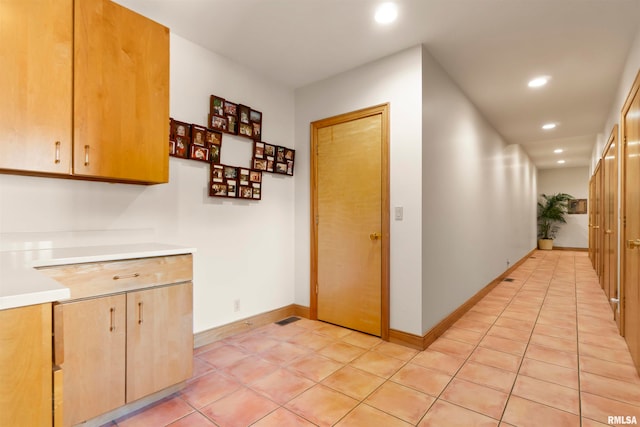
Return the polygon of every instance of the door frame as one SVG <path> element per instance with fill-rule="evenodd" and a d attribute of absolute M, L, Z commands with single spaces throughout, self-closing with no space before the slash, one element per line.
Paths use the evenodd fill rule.
<path fill-rule="evenodd" d="M 626 155 L 627 145 L 626 130 L 627 132 L 625 118 L 631 107 L 632 103 L 636 96 L 640 96 L 640 71 L 638 71 L 633 84 L 628 94 L 621 111 L 620 126 L 619 150 L 620 162 L 620 170 L 619 174 L 620 180 L 620 203 L 619 240 L 620 275 L 619 282 L 620 330 L 620 335 L 625 336 L 625 317 L 626 279 L 625 275 L 626 263 L 626 236 L 625 232 L 626 220 Z"/>
<path fill-rule="evenodd" d="M 382 229 L 381 248 L 381 339 L 388 341 L 389 337 L 390 301 L 390 218 L 389 149 L 389 114 L 390 104 L 386 103 L 312 122 L 310 126 L 311 140 L 310 154 L 311 166 L 310 190 L 311 194 L 310 229 L 310 318 L 317 321 L 318 309 L 318 301 L 317 297 L 318 285 L 318 261 L 317 257 L 318 235 L 318 193 L 317 189 L 318 177 L 317 165 L 318 133 L 319 129 L 381 114 L 381 225 Z"/>
<path fill-rule="evenodd" d="M 612 284 L 610 280 L 613 274 L 613 284 L 615 288 L 616 294 L 619 298 L 618 285 L 618 197 L 618 181 L 619 145 L 618 141 L 619 127 L 616 123 L 611 132 L 607 143 L 603 151 L 602 161 L 603 173 L 602 180 L 603 232 L 603 284 L 606 284 L 605 292 L 613 311 L 616 322 L 619 322 L 619 303 L 613 306 L 611 302 L 611 290 Z M 606 196 L 610 191 L 613 196 L 613 201 L 614 211 L 610 216 L 609 212 L 609 204 Z M 615 161 L 607 163 L 607 155 L 612 149 L 615 153 Z M 609 176 L 613 176 L 616 182 L 614 188 L 607 186 Z M 606 248 L 615 251 L 613 255 L 614 261 L 614 265 L 612 269 L 611 265 L 611 256 L 604 249 Z M 613 173 L 610 173 L 609 167 L 613 167 Z M 612 228 L 607 228 L 608 223 Z"/>

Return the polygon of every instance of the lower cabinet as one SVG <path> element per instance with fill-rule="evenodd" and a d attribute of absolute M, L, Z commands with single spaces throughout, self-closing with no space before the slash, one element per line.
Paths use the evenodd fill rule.
<path fill-rule="evenodd" d="M 52 425 L 52 407 L 51 394 L 52 390 L 51 333 L 51 303 L 0 310 L 0 426 L 33 426 L 44 427 Z"/>
<path fill-rule="evenodd" d="M 193 330 L 192 323 L 192 282 L 182 283 L 58 304 L 54 306 L 54 329 L 61 338 L 54 339 L 54 363 L 61 366 L 64 375 L 63 392 L 63 426 L 71 426 L 100 415 L 153 393 L 188 379 L 192 373 Z"/>

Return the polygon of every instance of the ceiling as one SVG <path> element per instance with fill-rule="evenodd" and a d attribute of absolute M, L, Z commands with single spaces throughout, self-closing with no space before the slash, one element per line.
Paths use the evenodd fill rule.
<path fill-rule="evenodd" d="M 318 81 L 413 46 L 423 44 L 507 142 L 522 145 L 538 168 L 588 166 L 597 135 L 602 132 L 617 91 L 619 80 L 631 45 L 640 27 L 640 0 L 395 0 L 399 9 L 398 20 L 384 28 L 373 21 L 374 9 L 383 1 L 375 0 L 116 0 L 122 4 L 171 28 L 173 32 L 293 89 Z M 547 86 L 533 90 L 526 85 L 529 80 L 538 75 L 551 76 Z M 548 122 L 558 123 L 556 129 L 543 131 L 541 125 Z M 561 155 L 552 153 L 555 148 L 565 149 Z M 556 162 L 561 158 L 566 161 L 562 166 Z"/>

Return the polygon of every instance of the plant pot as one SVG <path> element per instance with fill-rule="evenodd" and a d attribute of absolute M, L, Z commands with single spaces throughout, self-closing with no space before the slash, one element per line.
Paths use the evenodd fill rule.
<path fill-rule="evenodd" d="M 552 250 L 553 248 L 553 239 L 538 239 L 538 248 L 541 250 Z"/>

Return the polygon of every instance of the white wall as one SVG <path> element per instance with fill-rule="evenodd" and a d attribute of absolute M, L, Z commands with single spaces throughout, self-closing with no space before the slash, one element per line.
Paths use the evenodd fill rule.
<path fill-rule="evenodd" d="M 423 52 L 423 123 L 422 179 L 423 183 L 422 222 L 423 307 L 422 332 L 426 332 L 508 268 L 507 262 L 514 264 L 536 246 L 535 223 L 536 169 L 520 146 L 506 144 L 499 135 L 486 121 L 425 48 Z"/>
<path fill-rule="evenodd" d="M 89 232 L 96 236 L 102 231 L 132 230 L 121 234 L 153 236 L 159 241 L 196 247 L 198 251 L 194 259 L 194 330 L 198 332 L 242 318 L 293 303 L 294 215 L 294 181 L 292 177 L 264 174 L 262 201 L 227 200 L 208 197 L 208 165 L 200 162 L 170 158 L 170 183 L 147 187 L 143 186 L 4 175 L 0 175 L 0 233 L 29 232 Z M 171 116 L 177 119 L 206 125 L 210 94 L 214 94 L 251 106 L 263 112 L 263 138 L 275 144 L 294 147 L 294 93 L 178 36 L 171 35 Z M 250 166 L 251 142 L 245 138 L 223 135 L 222 161 L 235 166 Z M 233 302 L 236 298 L 241 300 L 241 312 L 233 312 Z"/>
<path fill-rule="evenodd" d="M 540 170 L 538 173 L 538 194 L 568 193 L 577 199 L 588 199 L 589 191 L 589 167 L 577 167 L 575 168 L 559 168 Z M 588 214 L 572 214 L 566 216 L 567 224 L 561 224 L 554 242 L 554 246 L 576 248 L 588 248 Z"/>
<path fill-rule="evenodd" d="M 421 201 L 421 131 L 420 122 L 421 90 L 421 47 L 414 47 L 326 80 L 298 89 L 295 94 L 296 110 L 295 131 L 296 151 L 295 202 L 295 301 L 302 305 L 309 306 L 310 254 L 310 173 L 309 168 L 310 122 L 383 103 L 390 102 L 390 207 L 399 206 L 404 207 L 404 221 L 391 221 L 390 262 L 390 328 L 420 335 L 421 301 L 421 244 L 420 237 L 422 224 Z"/>
<path fill-rule="evenodd" d="M 609 112 L 606 122 L 599 139 L 594 145 L 591 162 L 590 177 L 595 170 L 595 168 L 602 155 L 610 134 L 615 124 L 620 124 L 621 110 L 628 95 L 634 81 L 640 69 L 640 28 L 630 49 L 621 75 L 619 80 L 619 84 L 614 101 Z"/>
<path fill-rule="evenodd" d="M 309 305 L 309 122 L 385 102 L 391 103 L 391 207 L 404 206 L 404 221 L 391 221 L 391 328 L 420 336 L 507 269 L 507 260 L 513 264 L 535 247 L 536 170 L 520 146 L 507 146 L 422 46 L 418 46 L 296 91 L 296 124 L 297 158 L 306 169 L 296 177 L 296 303 Z"/>

